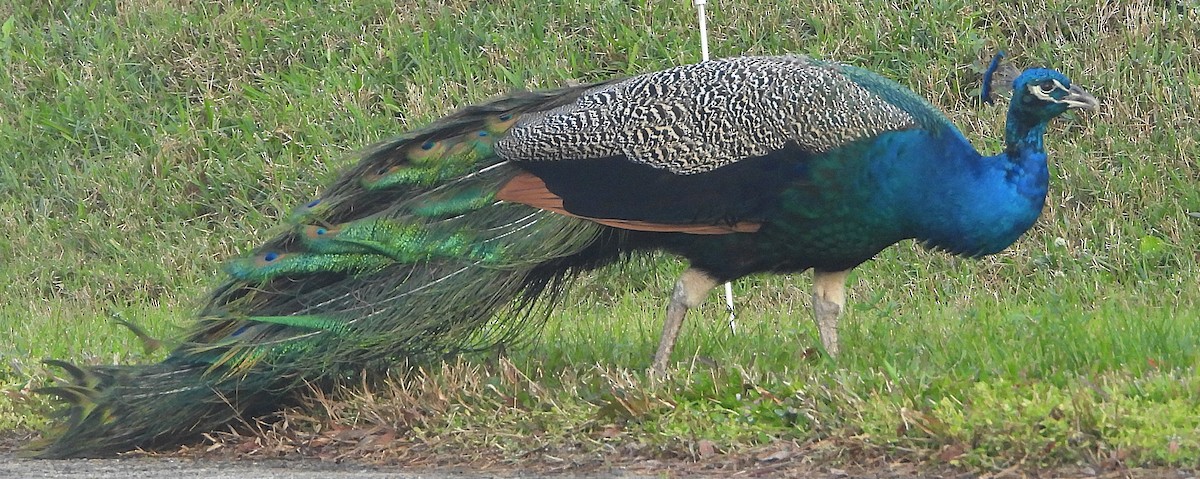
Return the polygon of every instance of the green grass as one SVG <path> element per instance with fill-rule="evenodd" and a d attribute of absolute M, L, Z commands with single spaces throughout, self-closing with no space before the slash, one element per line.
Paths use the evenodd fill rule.
<path fill-rule="evenodd" d="M 1009 51 L 1012 62 L 1057 67 L 1102 100 L 1101 112 L 1064 117 L 1050 128 L 1052 191 L 1040 223 L 1005 253 L 977 261 L 957 259 L 901 243 L 852 275 L 843 354 L 836 362 L 807 358 L 816 338 L 808 305 L 808 276 L 750 278 L 737 282 L 738 332 L 731 335 L 716 300 L 692 314 L 676 352 L 681 372 L 667 385 L 652 385 L 641 376 L 656 343 L 665 299 L 681 264 L 662 256 L 587 276 L 533 344 L 512 354 L 513 368 L 530 374 L 532 381 L 505 380 L 504 368 L 453 369 L 491 386 L 453 393 L 458 409 L 412 421 L 411 436 L 509 451 L 502 440 L 468 432 L 492 428 L 518 434 L 534 414 L 548 445 L 594 436 L 595 424 L 618 422 L 622 433 L 585 444 L 635 443 L 663 454 L 692 455 L 696 439 L 710 439 L 729 452 L 775 440 L 850 439 L 890 455 L 930 458 L 945 450 L 963 451 L 940 458 L 986 469 L 1018 463 L 1058 464 L 1118 457 L 1135 464 L 1200 465 L 1200 217 L 1200 113 L 1200 5 L 1187 1 L 1114 3 L 1074 0 L 995 5 L 961 1 L 927 3 L 825 0 L 794 5 L 724 0 L 710 4 L 713 56 L 798 52 L 864 66 L 904 83 L 942 108 L 982 151 L 998 150 L 1006 105 L 977 105 L 978 67 L 998 47 Z M 362 148 L 462 106 L 514 88 L 532 88 L 646 72 L 699 59 L 691 2 L 581 0 L 558 2 L 341 2 L 178 2 L 135 0 L 0 5 L 0 252 L 0 423 L 3 428 L 40 427 L 45 403 L 27 394 L 50 374 L 37 363 L 46 356 L 96 364 L 149 360 L 136 338 L 110 319 L 130 318 L 160 337 L 172 334 L 218 277 L 220 261 L 267 238 L 290 207 L 309 198 Z M 420 387 L 469 381 L 435 374 Z"/>

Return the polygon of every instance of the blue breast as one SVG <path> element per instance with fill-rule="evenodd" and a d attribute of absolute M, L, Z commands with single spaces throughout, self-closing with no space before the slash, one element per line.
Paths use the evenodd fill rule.
<path fill-rule="evenodd" d="M 920 129 L 883 135 L 873 141 L 872 169 L 875 180 L 882 186 L 874 201 L 881 207 L 886 204 L 898 218 L 903 218 L 907 226 L 904 236 L 918 239 L 932 247 L 967 256 L 976 256 L 998 252 L 1009 246 L 1034 223 L 1042 210 L 1048 187 L 1048 170 L 1044 153 L 1036 153 L 1015 157 L 1003 154 L 983 158 L 956 130 L 934 135 Z"/>

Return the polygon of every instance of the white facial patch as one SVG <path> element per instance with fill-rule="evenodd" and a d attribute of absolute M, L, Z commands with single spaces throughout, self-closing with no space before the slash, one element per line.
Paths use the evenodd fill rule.
<path fill-rule="evenodd" d="M 1040 100 L 1057 103 L 1066 103 L 1065 101 L 1054 98 L 1050 93 L 1056 90 L 1069 91 L 1062 83 L 1057 80 L 1051 80 L 1053 83 L 1055 88 L 1048 91 L 1043 91 L 1041 87 L 1042 83 L 1034 84 L 1027 87 L 1028 91 Z"/>

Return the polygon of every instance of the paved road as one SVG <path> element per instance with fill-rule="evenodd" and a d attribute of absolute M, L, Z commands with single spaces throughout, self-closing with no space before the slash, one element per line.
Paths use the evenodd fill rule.
<path fill-rule="evenodd" d="M 279 479 L 287 478 L 310 479 L 491 479 L 519 477 L 509 474 L 497 475 L 475 472 L 429 471 L 416 471 L 351 464 L 333 464 L 312 460 L 220 461 L 166 458 L 95 459 L 75 460 L 33 460 L 17 458 L 9 454 L 0 454 L 0 478 L 44 478 L 99 479 L 156 478 L 185 479 L 244 479 L 248 478 Z M 613 474 L 593 476 L 553 476 L 557 478 L 583 477 L 633 479 L 646 477 L 624 474 L 616 470 Z M 521 474 L 523 478 L 536 476 Z"/>

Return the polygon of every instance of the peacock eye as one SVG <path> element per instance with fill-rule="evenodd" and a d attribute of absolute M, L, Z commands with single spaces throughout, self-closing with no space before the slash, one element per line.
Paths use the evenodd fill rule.
<path fill-rule="evenodd" d="M 1055 90 L 1056 88 L 1055 82 L 1051 80 L 1046 80 L 1039 84 L 1040 90 L 1044 93 L 1049 93 Z"/>

